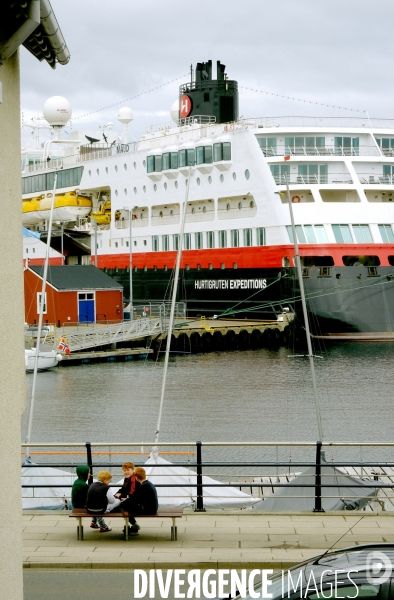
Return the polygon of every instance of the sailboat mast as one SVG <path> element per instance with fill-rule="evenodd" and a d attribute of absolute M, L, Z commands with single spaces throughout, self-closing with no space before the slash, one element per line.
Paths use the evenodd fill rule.
<path fill-rule="evenodd" d="M 185 199 L 184 201 L 182 217 L 180 234 L 178 250 L 175 270 L 171 304 L 169 321 L 167 333 L 167 338 L 163 374 L 162 379 L 161 394 L 158 418 L 155 434 L 155 443 L 158 443 L 160 431 L 166 384 L 168 366 L 170 349 L 173 328 L 175 308 L 177 290 L 183 245 L 184 232 L 189 191 L 191 175 L 191 167 L 190 165 L 186 189 Z"/>
<path fill-rule="evenodd" d="M 302 307 L 305 325 L 307 344 L 314 395 L 319 436 L 319 441 L 323 441 L 323 434 L 321 414 L 320 403 L 317 391 L 314 363 L 309 325 L 304 287 L 298 243 L 290 193 L 287 172 L 284 172 L 287 192 L 287 197 L 289 208 L 294 244 L 295 254 L 294 261 L 296 266 L 299 282 L 301 297 Z"/>
<path fill-rule="evenodd" d="M 45 302 L 45 298 L 47 278 L 52 230 L 53 214 L 55 203 L 55 196 L 57 181 L 57 172 L 54 173 L 54 183 L 49 221 L 48 228 L 47 245 L 44 265 L 41 296 L 39 307 L 39 318 L 36 342 L 36 348 L 31 396 L 29 412 L 28 429 L 26 439 L 26 443 L 29 444 L 31 440 L 33 418 L 35 398 L 37 375 L 39 352 L 42 329 L 43 313 Z M 30 448 L 26 447 L 26 459 L 30 459 Z"/>

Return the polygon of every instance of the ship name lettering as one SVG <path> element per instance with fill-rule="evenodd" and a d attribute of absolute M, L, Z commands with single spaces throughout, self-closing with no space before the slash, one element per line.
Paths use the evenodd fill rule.
<path fill-rule="evenodd" d="M 267 283 L 266 279 L 234 279 L 228 280 L 195 280 L 195 289 L 260 289 L 264 289 L 267 287 Z"/>
<path fill-rule="evenodd" d="M 125 153 L 129 152 L 129 145 L 127 144 L 120 144 L 116 146 L 117 153 Z"/>

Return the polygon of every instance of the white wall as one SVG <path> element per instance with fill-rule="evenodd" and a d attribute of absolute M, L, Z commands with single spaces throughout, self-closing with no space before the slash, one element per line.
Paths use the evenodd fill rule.
<path fill-rule="evenodd" d="M 22 561 L 21 459 L 20 448 L 21 417 L 25 404 L 25 380 L 23 328 L 24 315 L 22 249 L 21 188 L 20 159 L 20 103 L 19 58 L 16 52 L 0 69 L 0 81 L 2 85 L 2 103 L 0 103 L 0 199 L 1 207 L 0 230 L 0 413 L 1 417 L 0 438 L 0 470 L 2 482 L 0 486 L 0 509 L 3 513 L 1 533 L 0 556 L 0 569 L 1 597 L 16 600 L 23 600 Z"/>

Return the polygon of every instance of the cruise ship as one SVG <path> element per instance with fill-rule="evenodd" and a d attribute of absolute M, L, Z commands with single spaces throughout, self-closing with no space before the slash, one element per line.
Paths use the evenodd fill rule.
<path fill-rule="evenodd" d="M 294 263 L 294 244 L 286 188 L 288 180 L 301 258 L 302 270 L 312 331 L 317 336 L 344 336 L 350 338 L 391 339 L 394 326 L 394 121 L 363 118 L 285 117 L 239 118 L 238 82 L 228 78 L 224 65 L 217 61 L 215 80 L 212 62 L 198 63 L 191 79 L 179 87 L 179 98 L 171 109 L 172 123 L 149 129 L 138 142 L 130 142 L 128 128 L 133 116 L 129 108 L 120 109 L 118 117 L 123 126 L 123 136 L 116 135 L 112 124 L 95 132 L 70 132 L 65 143 L 60 134 L 34 153 L 25 152 L 22 157 L 22 209 L 24 226 L 46 239 L 49 210 L 55 171 L 57 176 L 52 264 L 95 264 L 123 285 L 126 299 L 130 294 L 130 278 L 134 304 L 162 301 L 168 295 L 179 242 L 182 213 L 186 209 L 179 300 L 186 301 L 189 315 L 270 318 L 288 308 L 300 316 L 299 285 Z M 55 98 L 47 110 L 49 123 L 59 131 L 70 116 L 68 106 L 57 107 Z M 42 258 L 36 237 L 25 237 L 24 257 L 26 265 L 39 263 Z"/>

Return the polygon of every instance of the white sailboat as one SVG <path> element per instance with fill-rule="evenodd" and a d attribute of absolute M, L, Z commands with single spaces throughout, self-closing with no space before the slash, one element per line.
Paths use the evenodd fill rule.
<path fill-rule="evenodd" d="M 151 479 L 153 484 L 171 485 L 171 487 L 157 487 L 159 507 L 185 507 L 197 504 L 197 473 L 189 469 L 175 465 L 159 456 L 157 446 L 152 451 L 148 460 L 145 464 L 147 476 Z M 172 294 L 172 298 L 167 336 L 158 419 L 155 434 L 155 445 L 159 442 L 161 423 L 164 401 L 170 349 L 174 320 L 175 307 L 181 260 L 183 245 L 187 203 L 193 166 L 189 165 L 189 170 L 185 197 L 183 206 L 182 217 Z M 228 509 L 243 508 L 255 505 L 260 500 L 232 487 L 220 487 L 220 482 L 204 475 L 202 479 L 203 486 L 218 484 L 218 487 L 203 487 L 203 503 L 206 508 Z"/>

